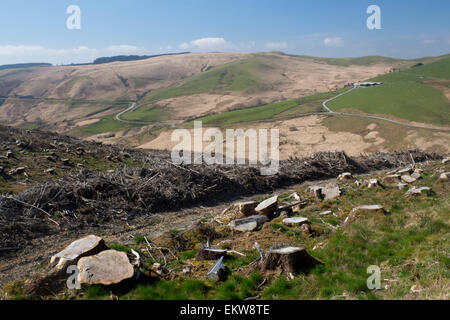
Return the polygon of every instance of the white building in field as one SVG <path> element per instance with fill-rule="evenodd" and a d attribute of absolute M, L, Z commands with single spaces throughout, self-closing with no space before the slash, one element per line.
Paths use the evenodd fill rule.
<path fill-rule="evenodd" d="M 381 82 L 362 82 L 360 83 L 353 83 L 353 86 L 356 87 L 370 87 L 378 85 L 380 85 L 383 83 Z"/>

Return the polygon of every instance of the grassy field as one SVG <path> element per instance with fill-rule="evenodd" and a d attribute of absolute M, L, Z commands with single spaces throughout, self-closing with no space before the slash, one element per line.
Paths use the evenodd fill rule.
<path fill-rule="evenodd" d="M 83 136 L 89 136 L 102 133 L 111 132 L 116 132 L 127 129 L 139 126 L 139 125 L 128 124 L 115 120 L 114 117 L 116 115 L 108 115 L 100 120 L 99 122 L 89 125 L 74 129 L 76 131 L 81 132 Z"/>
<path fill-rule="evenodd" d="M 439 125 L 446 125 L 450 124 L 450 103 L 441 90 L 427 85 L 423 82 L 428 79 L 424 76 L 420 75 L 420 72 L 442 76 L 450 76 L 450 69 L 441 73 L 434 73 L 435 69 L 444 64 L 444 66 L 450 66 L 450 60 L 443 60 L 423 67 L 419 67 L 396 73 L 392 73 L 375 78 L 370 80 L 383 82 L 383 85 L 369 88 L 358 89 L 331 102 L 327 105 L 333 110 L 336 111 L 344 109 L 355 109 L 373 114 L 380 114 L 391 115 L 408 120 Z"/>
<path fill-rule="evenodd" d="M 337 94 L 343 90 L 325 93 L 321 93 L 302 98 L 292 99 L 275 103 L 239 110 L 236 110 L 208 116 L 199 119 L 206 125 L 227 125 L 235 123 L 246 122 L 269 120 L 273 119 L 274 120 L 286 117 L 315 112 L 319 112 L 323 111 L 321 104 L 322 101 Z"/>
<path fill-rule="evenodd" d="M 377 64 L 390 64 L 401 63 L 405 61 L 405 60 L 398 59 L 380 56 L 369 56 L 354 58 L 324 58 L 304 56 L 297 56 L 299 57 L 311 59 L 316 61 L 320 61 L 325 62 L 331 65 L 342 66 L 347 67 L 352 65 L 367 66 Z"/>
<path fill-rule="evenodd" d="M 450 79 L 450 56 L 444 58 L 441 60 L 428 64 L 405 70 L 406 73 L 421 76 L 432 78 Z"/>
<path fill-rule="evenodd" d="M 143 106 L 139 108 L 132 112 L 126 113 L 120 117 L 124 120 L 137 121 L 156 122 L 160 122 L 165 121 L 170 119 L 170 115 L 165 109 L 161 108 L 151 105 L 146 105 L 148 106 Z"/>

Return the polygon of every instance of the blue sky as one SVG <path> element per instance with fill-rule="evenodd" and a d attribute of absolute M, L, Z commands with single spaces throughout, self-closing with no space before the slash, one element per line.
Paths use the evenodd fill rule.
<path fill-rule="evenodd" d="M 75 63 L 92 61 L 95 57 L 122 54 L 155 54 L 169 52 L 191 51 L 195 52 L 226 51 L 256 52 L 261 51 L 283 51 L 288 53 L 332 57 L 349 57 L 369 55 L 380 55 L 403 58 L 411 58 L 450 53 L 450 1 L 446 0 L 313 0 L 157 0 L 1 0 L 0 5 L 0 64 L 27 62 Z M 66 26 L 67 15 L 66 10 L 69 5 L 78 5 L 81 10 L 81 30 L 69 30 Z M 365 12 L 369 5 L 378 5 L 381 9 L 381 30 L 369 30 L 365 24 L 369 15 Z"/>

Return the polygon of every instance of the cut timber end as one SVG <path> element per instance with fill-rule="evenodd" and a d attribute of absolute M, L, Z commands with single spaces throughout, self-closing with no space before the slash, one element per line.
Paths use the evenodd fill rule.
<path fill-rule="evenodd" d="M 216 281 L 220 281 L 223 280 L 224 277 L 226 272 L 225 266 L 223 263 L 223 255 L 215 264 L 210 270 L 207 275 L 210 278 Z"/>
<path fill-rule="evenodd" d="M 308 218 L 302 217 L 291 217 L 293 218 L 289 218 L 283 219 L 282 223 L 287 225 L 294 226 L 299 226 L 303 224 L 308 223 Z"/>
<path fill-rule="evenodd" d="M 355 215 L 355 214 L 366 213 L 381 213 L 386 214 L 386 212 L 383 206 L 379 205 L 362 205 L 352 209 L 351 213 Z"/>
<path fill-rule="evenodd" d="M 90 235 L 83 238 L 77 240 L 73 242 L 63 250 L 52 257 L 50 261 L 50 265 L 52 266 L 56 264 L 56 269 L 60 270 L 64 269 L 68 263 L 77 263 L 80 258 L 96 254 L 102 251 L 107 249 L 104 240 L 100 237 L 94 235 Z"/>
<path fill-rule="evenodd" d="M 291 274 L 297 274 L 303 271 L 307 271 L 316 265 L 322 263 L 307 253 L 306 249 L 299 247 L 285 247 L 278 249 L 274 249 L 267 251 L 264 258 L 260 263 L 260 268 L 262 272 L 280 269 L 288 275 Z"/>
<path fill-rule="evenodd" d="M 243 232 L 248 231 L 252 231 L 256 229 L 260 226 L 269 221 L 266 215 L 256 215 L 254 216 L 253 216 L 241 219 L 234 220 L 229 223 L 229 227 L 235 230 Z"/>
<path fill-rule="evenodd" d="M 99 284 L 108 285 L 120 283 L 121 281 L 132 278 L 134 274 L 134 269 L 128 258 L 126 253 L 113 250 L 106 250 L 94 256 L 85 257 L 80 259 L 77 265 L 79 270 L 78 281 L 83 284 Z"/>
<path fill-rule="evenodd" d="M 272 217 L 278 207 L 278 196 L 274 196 L 260 203 L 255 209 L 256 212 L 263 215 L 270 217 Z"/>

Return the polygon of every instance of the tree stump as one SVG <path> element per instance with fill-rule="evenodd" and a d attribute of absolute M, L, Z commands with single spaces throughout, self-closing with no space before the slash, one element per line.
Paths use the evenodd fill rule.
<path fill-rule="evenodd" d="M 134 274 L 134 269 L 128 258 L 126 253 L 113 250 L 106 250 L 94 256 L 84 257 L 80 259 L 77 265 L 79 270 L 78 281 L 82 284 L 97 284 L 108 285 L 120 283 L 121 281 L 132 278 Z"/>
<path fill-rule="evenodd" d="M 89 235 L 89 236 L 79 239 L 73 242 L 69 245 L 63 250 L 55 255 L 51 257 L 50 266 L 55 266 L 59 270 L 63 270 L 69 264 L 76 264 L 80 258 L 87 256 L 94 255 L 102 251 L 107 249 L 104 240 L 100 237 L 93 235 Z"/>
<path fill-rule="evenodd" d="M 274 249 L 267 251 L 264 258 L 260 263 L 260 268 L 262 272 L 277 270 L 281 269 L 285 274 L 290 275 L 294 275 L 300 273 L 298 272 L 307 271 L 316 265 L 322 263 L 307 253 L 306 249 L 299 247 L 285 247 L 278 249 Z"/>
<path fill-rule="evenodd" d="M 241 215 L 245 217 L 252 216 L 256 214 L 255 211 L 256 206 L 257 208 L 258 203 L 255 201 L 249 201 L 247 202 L 242 202 L 237 204 L 238 209 Z"/>
<path fill-rule="evenodd" d="M 260 203 L 255 209 L 255 211 L 259 214 L 267 216 L 270 220 L 273 216 L 278 207 L 278 196 L 274 196 Z"/>

